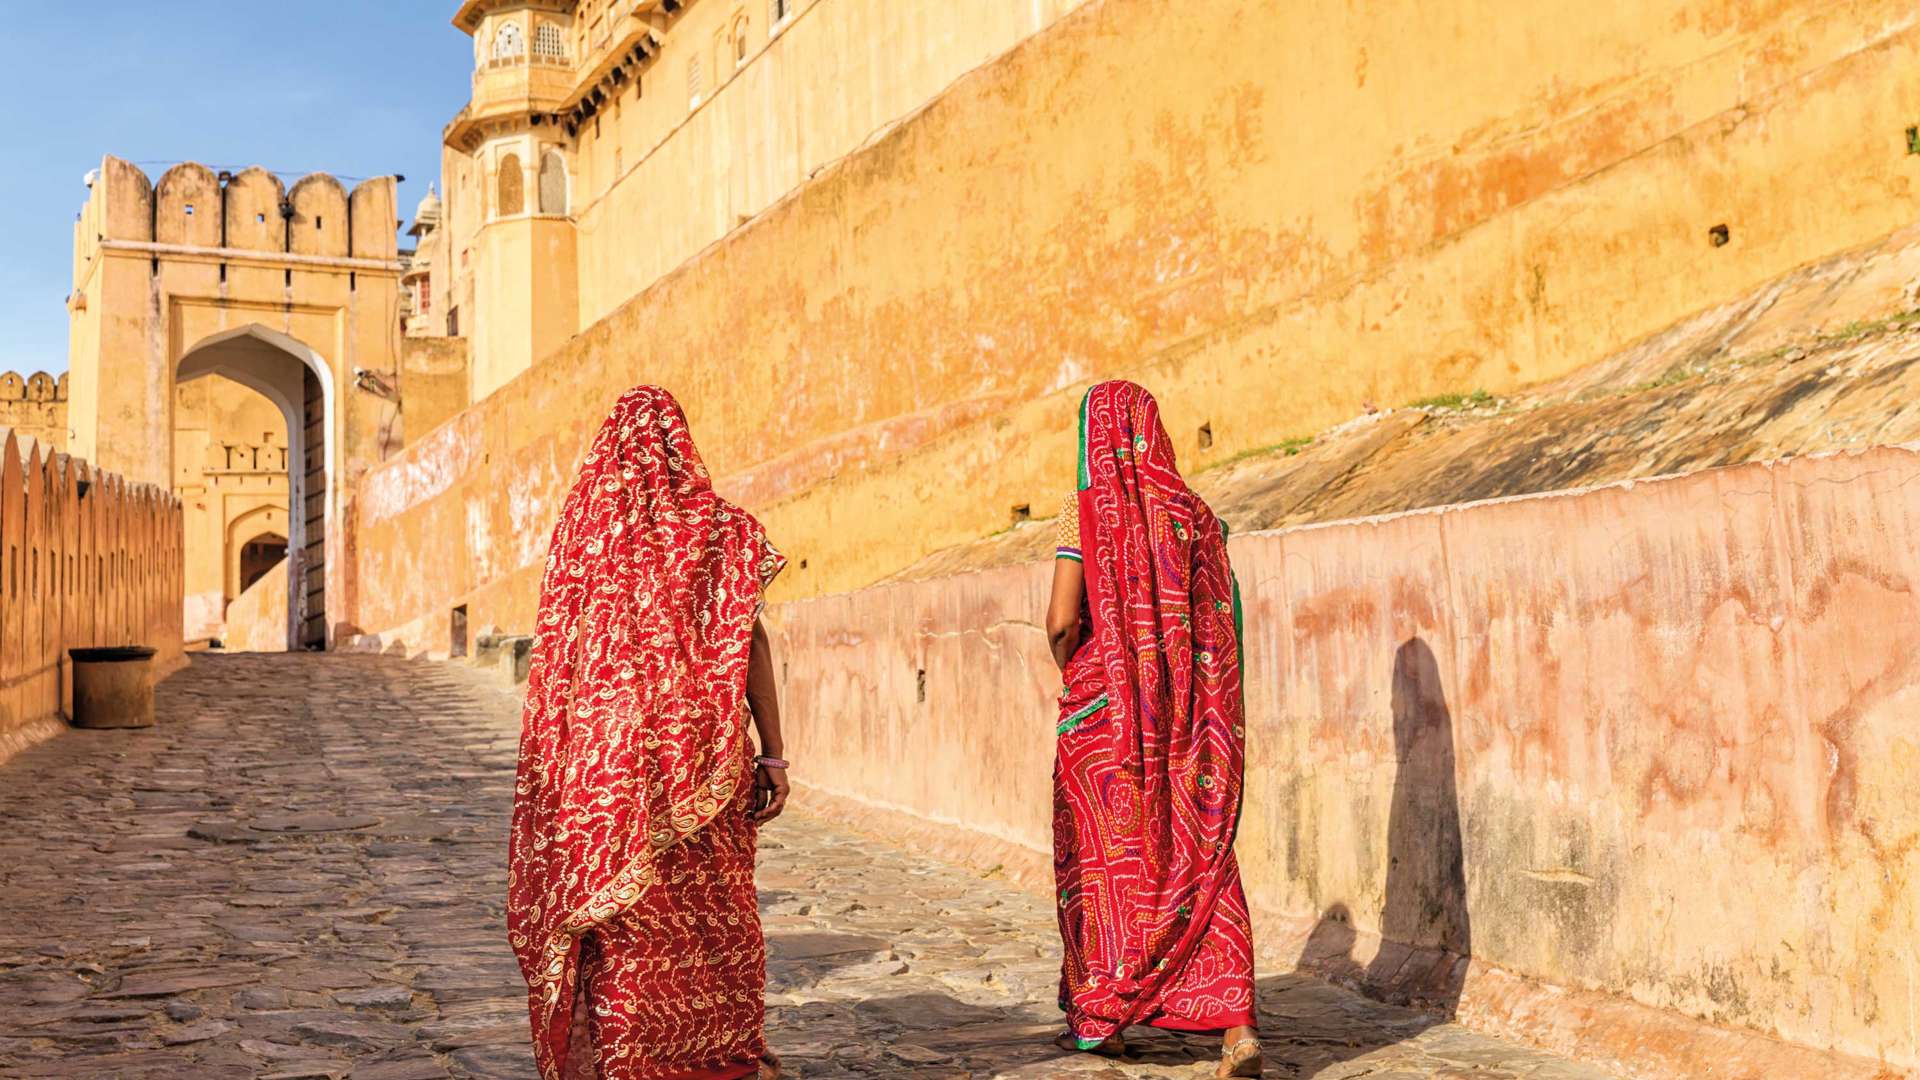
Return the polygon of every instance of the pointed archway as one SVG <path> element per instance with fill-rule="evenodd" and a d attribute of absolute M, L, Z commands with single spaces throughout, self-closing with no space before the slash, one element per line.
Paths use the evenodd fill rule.
<path fill-rule="evenodd" d="M 211 375 L 223 376 L 260 393 L 282 411 L 288 436 L 288 588 L 287 637 L 289 649 L 324 649 L 327 641 L 326 527 L 334 515 L 333 480 L 338 451 L 328 436 L 336 404 L 332 401 L 335 382 L 325 359 L 303 342 L 256 323 L 210 335 L 187 350 L 176 367 L 175 378 L 180 382 Z"/>

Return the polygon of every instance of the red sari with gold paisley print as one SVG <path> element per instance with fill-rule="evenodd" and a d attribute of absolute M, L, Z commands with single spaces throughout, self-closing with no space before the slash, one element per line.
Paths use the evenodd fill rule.
<path fill-rule="evenodd" d="M 551 536 L 525 705 L 510 843 L 507 929 L 528 986 L 536 1063 L 544 1080 L 725 1080 L 754 1074 L 761 1056 L 765 959 L 753 885 L 754 831 L 750 818 L 751 766 L 745 686 L 752 630 L 765 588 L 784 563 L 755 518 L 714 493 L 678 403 L 663 389 L 644 385 L 624 393 L 592 441 Z"/>
<path fill-rule="evenodd" d="M 1133 1023 L 1206 1033 L 1253 1023 L 1252 939 L 1247 905 L 1233 849 L 1241 805 L 1244 741 L 1238 598 L 1222 522 L 1181 477 L 1154 398 L 1133 382 L 1113 381 L 1093 386 L 1081 406 L 1078 529 L 1086 590 L 1081 645 L 1066 669 L 1057 732 L 1054 835 L 1058 914 L 1064 949 L 1060 996 L 1072 1032 L 1087 1049 Z"/>

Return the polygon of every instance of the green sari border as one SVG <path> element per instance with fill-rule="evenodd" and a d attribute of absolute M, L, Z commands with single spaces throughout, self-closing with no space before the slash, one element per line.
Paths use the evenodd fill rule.
<path fill-rule="evenodd" d="M 1240 585 L 1237 574 L 1232 570 L 1230 552 L 1227 557 L 1229 574 L 1232 590 L 1233 618 L 1236 642 L 1236 659 L 1239 664 L 1243 680 L 1245 672 L 1244 619 Z M 1223 546 L 1230 540 L 1230 529 L 1225 520 L 1221 518 L 1221 526 Z"/>
<path fill-rule="evenodd" d="M 1107 694 L 1103 693 L 1092 702 L 1069 716 L 1056 727 L 1056 736 L 1067 734 L 1079 726 L 1092 714 L 1107 705 L 1109 701 Z"/>
<path fill-rule="evenodd" d="M 1087 452 L 1087 430 L 1088 412 L 1091 388 L 1083 396 L 1078 412 L 1077 457 L 1077 491 L 1085 491 L 1090 485 L 1090 477 Z"/>

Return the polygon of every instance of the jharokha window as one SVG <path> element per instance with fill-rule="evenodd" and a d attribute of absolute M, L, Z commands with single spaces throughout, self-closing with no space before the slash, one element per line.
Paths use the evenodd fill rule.
<path fill-rule="evenodd" d="M 517 59 L 525 55 L 525 45 L 524 34 L 519 23 L 507 22 L 501 26 L 495 38 L 492 57 L 496 61 L 501 61 Z"/>
<path fill-rule="evenodd" d="M 543 21 L 537 26 L 533 40 L 532 55 L 536 62 L 555 64 L 564 64 L 567 60 L 567 50 L 564 34 L 556 24 Z"/>

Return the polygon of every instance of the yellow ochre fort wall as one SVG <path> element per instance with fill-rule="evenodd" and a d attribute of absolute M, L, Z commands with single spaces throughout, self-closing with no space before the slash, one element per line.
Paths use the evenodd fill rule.
<path fill-rule="evenodd" d="M 464 5 L 455 23 L 474 35 L 476 66 L 472 99 L 448 130 L 442 164 L 448 241 L 429 254 L 436 332 L 446 332 L 448 311 L 473 343 L 472 396 L 491 394 L 585 325 L 590 325 L 939 93 L 953 81 L 1079 6 L 1085 0 L 979 0 L 966 4 L 852 0 L 787 0 L 785 17 L 771 24 L 772 5 L 696 0 L 667 14 L 652 0 L 589 0 L 575 5 Z M 619 83 L 604 86 L 592 117 L 564 130 L 543 112 L 562 103 L 573 83 L 621 51 L 616 42 L 642 21 L 655 28 L 654 53 Z M 496 36 L 510 24 L 525 40 L 545 27 L 561 30 L 567 53 L 560 64 L 493 57 Z M 542 194 L 542 162 L 550 151 L 565 159 L 568 191 L 556 207 Z"/>
<path fill-rule="evenodd" d="M 585 438 L 627 385 L 658 381 L 682 398 L 719 486 L 760 512 L 792 561 L 776 595 L 795 597 L 860 587 L 936 549 L 1005 528 L 1015 505 L 1044 517 L 1071 483 L 1072 404 L 1087 381 L 1125 374 L 1159 392 L 1189 469 L 1424 393 L 1503 388 L 1564 372 L 1818 256 L 1888 233 L 1920 211 L 1920 164 L 1904 138 L 1920 96 L 1920 16 L 1906 3 L 1869 3 L 1387 4 L 1091 2 L 965 78 L 924 108 L 644 291 L 490 396 L 365 474 L 353 520 L 360 575 L 356 627 L 412 651 L 444 648 L 451 606 L 466 603 L 471 625 L 523 632 L 531 626 L 545 535 Z"/>
<path fill-rule="evenodd" d="M 763 41 L 751 25 L 746 59 L 712 55 L 713 38 L 743 11 L 739 6 L 697 2 L 666 36 L 660 57 L 645 73 L 642 97 L 623 100 L 580 131 L 574 158 L 581 322 L 588 326 L 809 179 L 810 175 L 860 147 L 873 133 L 939 95 L 956 76 L 992 59 L 1085 0 L 987 0 L 971 3 L 899 3 L 886 0 L 811 0 Z M 689 111 L 686 61 L 697 53 L 705 63 L 702 102 Z"/>

